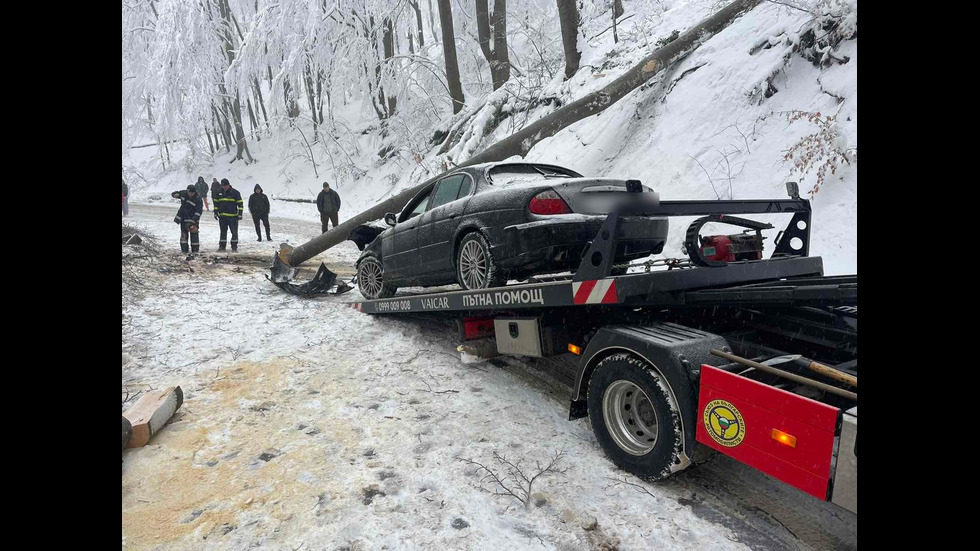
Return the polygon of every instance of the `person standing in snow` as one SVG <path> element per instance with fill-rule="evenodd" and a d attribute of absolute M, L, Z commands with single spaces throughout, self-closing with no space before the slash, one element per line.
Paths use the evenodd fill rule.
<path fill-rule="evenodd" d="M 214 202 L 216 205 L 217 210 L 217 200 L 221 194 L 221 185 L 217 179 L 218 178 L 213 178 L 210 189 L 211 193 L 211 202 Z"/>
<path fill-rule="evenodd" d="M 339 213 L 339 209 L 341 205 L 341 200 L 338 193 L 330 188 L 329 183 L 323 182 L 323 189 L 317 197 L 317 207 L 320 213 L 322 233 L 328 232 L 328 222 L 332 222 L 333 226 L 336 228 L 338 224 Z"/>
<path fill-rule="evenodd" d="M 254 188 L 254 192 L 250 197 L 248 208 L 252 216 L 258 241 L 262 242 L 262 236 L 260 230 L 260 221 L 264 223 L 267 239 L 271 242 L 269 218 L 270 208 L 270 203 L 268 196 L 264 195 L 263 191 L 260 185 L 256 184 Z"/>
<path fill-rule="evenodd" d="M 207 210 L 210 210 L 208 203 L 207 192 L 208 194 L 208 186 L 201 175 L 199 177 L 195 185 L 197 196 L 203 200 L 204 205 Z"/>
<path fill-rule="evenodd" d="M 215 200 L 216 208 L 214 215 L 219 222 L 220 232 L 219 251 L 224 251 L 226 247 L 226 238 L 229 229 L 231 232 L 231 251 L 238 251 L 238 222 L 243 218 L 244 205 L 239 191 L 233 188 L 227 179 L 221 179 L 221 195 Z"/>
<path fill-rule="evenodd" d="M 188 185 L 186 190 L 172 192 L 172 197 L 180 199 L 181 204 L 173 221 L 180 225 L 181 234 L 180 241 L 180 248 L 183 253 L 199 253 L 199 223 L 203 208 L 203 203 L 197 192 L 195 185 Z M 190 241 L 190 250 L 188 246 L 188 237 Z"/>
<path fill-rule="evenodd" d="M 128 203 L 129 189 L 123 178 L 122 183 L 122 216 L 128 216 Z"/>

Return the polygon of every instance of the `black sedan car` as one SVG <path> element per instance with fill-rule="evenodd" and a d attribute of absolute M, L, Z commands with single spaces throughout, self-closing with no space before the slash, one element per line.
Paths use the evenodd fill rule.
<path fill-rule="evenodd" d="M 605 220 L 609 204 L 628 190 L 625 180 L 586 178 L 569 169 L 551 165 L 524 163 L 491 163 L 457 169 L 419 192 L 399 214 L 389 213 L 385 218 L 388 228 L 377 235 L 364 249 L 357 263 L 357 280 L 361 294 L 368 299 L 391 297 L 399 287 L 443 285 L 458 282 L 464 289 L 480 289 L 504 285 L 509 279 L 524 280 L 533 275 L 576 270 L 587 247 Z M 633 216 L 622 219 L 616 258 L 619 263 L 661 252 L 667 236 L 668 223 L 665 217 Z M 642 192 L 653 193 L 648 187 Z"/>

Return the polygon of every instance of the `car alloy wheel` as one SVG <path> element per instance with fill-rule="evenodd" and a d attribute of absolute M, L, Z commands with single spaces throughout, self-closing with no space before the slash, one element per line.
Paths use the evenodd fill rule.
<path fill-rule="evenodd" d="M 387 298 L 394 295 L 396 288 L 388 284 L 384 280 L 384 270 L 380 261 L 372 256 L 363 259 L 358 263 L 357 270 L 357 281 L 358 287 L 362 295 L 368 299 Z"/>
<path fill-rule="evenodd" d="M 476 289 L 485 288 L 489 277 L 489 259 L 478 241 L 473 240 L 465 243 L 460 251 L 459 262 L 460 272 L 467 288 L 472 289 Z"/>
<path fill-rule="evenodd" d="M 382 275 L 382 269 L 376 262 L 370 261 L 365 263 L 358 276 L 359 287 L 364 291 L 366 295 L 375 296 L 379 295 L 381 290 L 382 285 L 381 281 Z"/>

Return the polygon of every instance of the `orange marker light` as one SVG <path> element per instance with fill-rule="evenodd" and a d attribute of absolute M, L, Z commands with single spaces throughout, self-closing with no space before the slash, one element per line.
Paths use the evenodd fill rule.
<path fill-rule="evenodd" d="M 578 346 L 574 344 L 569 343 L 568 346 L 568 351 L 576 355 L 581 355 L 582 351 L 581 347 Z"/>
<path fill-rule="evenodd" d="M 771 438 L 782 444 L 786 445 L 795 449 L 797 441 L 796 437 L 783 432 L 778 430 L 774 428 L 771 432 Z"/>

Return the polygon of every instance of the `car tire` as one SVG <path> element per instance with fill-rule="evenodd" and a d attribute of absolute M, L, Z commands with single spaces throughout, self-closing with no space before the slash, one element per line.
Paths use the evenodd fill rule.
<path fill-rule="evenodd" d="M 365 298 L 369 300 L 392 297 L 397 290 L 397 287 L 390 285 L 384 281 L 384 269 L 383 265 L 379 259 L 372 255 L 361 258 L 357 265 L 357 277 L 358 289 Z"/>
<path fill-rule="evenodd" d="M 606 454 L 617 466 L 639 477 L 649 480 L 659 480 L 684 467 L 681 456 L 683 438 L 680 417 L 671 389 L 652 365 L 632 354 L 618 353 L 601 360 L 590 377 L 587 395 L 588 414 L 593 431 Z"/>
<path fill-rule="evenodd" d="M 461 241 L 456 251 L 456 271 L 458 284 L 465 289 L 483 289 L 503 286 L 507 280 L 499 271 L 491 252 L 489 244 L 484 236 L 478 232 L 473 232 L 466 235 Z"/>

